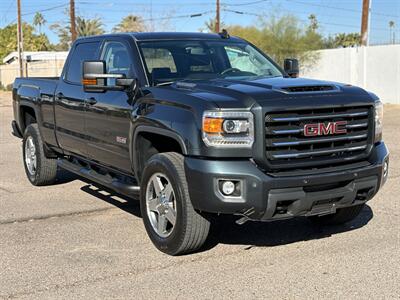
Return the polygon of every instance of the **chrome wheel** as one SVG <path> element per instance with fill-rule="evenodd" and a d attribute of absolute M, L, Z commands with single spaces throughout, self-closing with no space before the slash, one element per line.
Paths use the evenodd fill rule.
<path fill-rule="evenodd" d="M 26 139 L 25 144 L 25 163 L 30 175 L 34 175 L 36 174 L 37 166 L 37 162 L 36 149 L 33 138 L 34 137 L 30 136 Z"/>
<path fill-rule="evenodd" d="M 146 209 L 151 225 L 156 233 L 161 237 L 166 238 L 171 234 L 175 226 L 176 220 L 176 200 L 174 191 L 171 183 L 167 176 L 161 173 L 156 173 L 152 175 L 147 184 L 146 193 Z"/>

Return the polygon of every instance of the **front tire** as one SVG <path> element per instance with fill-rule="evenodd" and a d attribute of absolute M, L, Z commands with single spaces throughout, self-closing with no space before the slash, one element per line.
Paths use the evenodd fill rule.
<path fill-rule="evenodd" d="M 184 157 L 178 153 L 170 152 L 153 155 L 146 164 L 141 181 L 141 187 L 140 204 L 143 221 L 147 232 L 154 245 L 161 251 L 170 255 L 180 255 L 198 250 L 204 243 L 208 235 L 210 226 L 210 222 L 194 210 L 190 198 L 184 168 Z"/>
<path fill-rule="evenodd" d="M 22 146 L 23 150 L 23 160 L 26 174 L 29 180 L 33 185 L 37 186 L 50 185 L 54 183 L 56 179 L 57 175 L 57 159 L 51 158 L 46 158 L 44 151 L 43 144 L 38 127 L 38 125 L 34 123 L 27 126 L 24 134 Z"/>
<path fill-rule="evenodd" d="M 364 208 L 365 204 L 359 204 L 361 205 L 357 205 L 349 207 L 338 209 L 336 213 L 328 215 L 320 216 L 316 216 L 310 217 L 310 220 L 318 224 L 323 225 L 338 225 L 343 224 L 349 222 L 353 220 L 359 215 L 363 208 Z"/>

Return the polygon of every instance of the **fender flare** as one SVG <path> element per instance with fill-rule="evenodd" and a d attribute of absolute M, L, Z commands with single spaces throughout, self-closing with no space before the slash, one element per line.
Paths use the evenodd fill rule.
<path fill-rule="evenodd" d="M 165 129 L 151 126 L 143 125 L 139 125 L 135 130 L 133 136 L 132 143 L 130 144 L 131 162 L 135 176 L 139 181 L 138 174 L 140 174 L 139 169 L 138 155 L 136 155 L 136 150 L 137 138 L 140 133 L 151 133 L 161 135 L 170 138 L 174 139 L 180 146 L 184 155 L 188 154 L 187 148 L 182 137 L 175 132 Z"/>
<path fill-rule="evenodd" d="M 22 125 L 26 125 L 24 123 L 24 116 L 21 112 L 23 107 L 28 107 L 32 109 L 35 113 L 36 120 L 39 126 L 39 130 L 42 123 L 42 120 L 40 112 L 37 106 L 38 106 L 38 103 L 36 102 L 34 103 L 30 101 L 24 100 L 20 100 L 18 105 L 19 123 L 20 128 L 23 134 L 24 129 L 23 131 L 22 129 Z"/>

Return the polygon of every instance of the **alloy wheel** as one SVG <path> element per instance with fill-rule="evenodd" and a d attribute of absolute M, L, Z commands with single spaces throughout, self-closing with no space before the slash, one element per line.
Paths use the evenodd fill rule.
<path fill-rule="evenodd" d="M 146 190 L 146 209 L 151 225 L 154 230 L 160 237 L 165 238 L 171 235 L 175 226 L 177 213 L 176 208 L 176 202 L 175 193 L 171 183 L 167 176 L 161 173 L 156 173 L 151 176 L 148 182 Z"/>
<path fill-rule="evenodd" d="M 25 144 L 25 163 L 30 175 L 35 175 L 36 173 L 37 167 L 37 163 L 36 148 L 32 136 L 30 136 L 26 139 Z"/>

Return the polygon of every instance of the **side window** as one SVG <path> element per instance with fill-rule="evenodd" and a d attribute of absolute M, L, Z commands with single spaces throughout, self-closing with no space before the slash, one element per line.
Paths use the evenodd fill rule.
<path fill-rule="evenodd" d="M 81 43 L 76 46 L 73 51 L 69 64 L 66 76 L 66 80 L 73 83 L 81 83 L 82 71 L 82 62 L 86 60 L 95 60 L 98 47 L 99 47 L 99 42 L 90 42 L 86 43 Z"/>
<path fill-rule="evenodd" d="M 107 73 L 116 74 L 124 74 L 129 78 L 131 74 L 131 69 L 132 63 L 129 54 L 128 50 L 124 44 L 120 42 L 106 42 L 105 46 L 104 46 L 101 58 L 106 62 L 106 69 Z"/>

